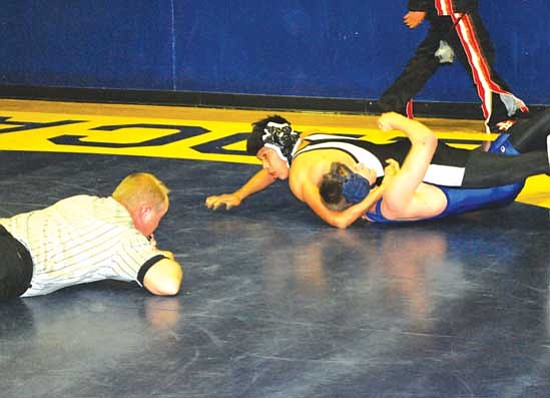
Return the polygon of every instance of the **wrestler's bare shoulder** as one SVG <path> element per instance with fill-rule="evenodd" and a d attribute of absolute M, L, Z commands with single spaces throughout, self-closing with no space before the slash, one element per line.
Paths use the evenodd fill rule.
<path fill-rule="evenodd" d="M 316 186 L 320 185 L 324 175 L 329 172 L 333 162 L 342 162 L 349 165 L 355 163 L 351 157 L 340 151 L 336 151 L 331 149 L 325 150 L 316 150 L 309 153 L 305 152 L 295 158 L 290 168 L 288 181 L 290 189 L 299 200 L 303 200 L 303 189 L 305 185 L 312 184 Z"/>

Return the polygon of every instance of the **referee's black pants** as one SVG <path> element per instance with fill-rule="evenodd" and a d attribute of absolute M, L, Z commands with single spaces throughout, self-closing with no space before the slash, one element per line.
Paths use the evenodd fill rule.
<path fill-rule="evenodd" d="M 12 236 L 4 227 L 0 225 L 0 299 L 5 299 L 18 297 L 22 295 L 30 286 L 33 273 L 33 264 L 31 255 L 24 245 Z"/>

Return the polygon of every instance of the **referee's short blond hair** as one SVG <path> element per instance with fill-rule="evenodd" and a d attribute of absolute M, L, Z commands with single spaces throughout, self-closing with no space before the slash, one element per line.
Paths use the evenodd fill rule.
<path fill-rule="evenodd" d="M 133 209 L 143 205 L 148 205 L 160 210 L 168 200 L 168 194 L 170 191 L 162 181 L 152 174 L 148 173 L 133 173 L 124 178 L 114 190 L 112 197 L 127 208 Z"/>

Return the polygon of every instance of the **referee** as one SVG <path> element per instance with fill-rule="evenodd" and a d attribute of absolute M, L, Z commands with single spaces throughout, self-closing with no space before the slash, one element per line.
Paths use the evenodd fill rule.
<path fill-rule="evenodd" d="M 80 195 L 63 199 L 47 208 L 0 219 L 0 299 L 44 295 L 68 286 L 108 279 L 135 282 L 155 295 L 174 295 L 178 293 L 183 275 L 181 266 L 175 261 L 172 253 L 157 249 L 153 234 L 169 207 L 168 188 L 152 174 L 136 173 L 128 176 L 120 183 L 110 197 Z"/>

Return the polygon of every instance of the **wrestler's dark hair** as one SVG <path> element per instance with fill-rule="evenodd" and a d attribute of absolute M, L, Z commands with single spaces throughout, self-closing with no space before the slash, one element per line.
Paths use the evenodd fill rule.
<path fill-rule="evenodd" d="M 345 165 L 338 162 L 333 162 L 330 171 L 323 176 L 321 183 L 319 187 L 319 192 L 323 201 L 328 205 L 336 206 L 340 204 L 344 201 L 343 190 L 343 183 L 345 176 L 353 172 Z"/>
<path fill-rule="evenodd" d="M 340 203 L 343 198 L 342 191 L 342 185 L 341 181 L 337 180 L 331 175 L 325 175 L 322 180 L 319 190 L 321 196 L 324 202 L 328 205 L 334 205 Z"/>
<path fill-rule="evenodd" d="M 264 145 L 262 138 L 264 134 L 264 130 L 267 126 L 268 123 L 272 122 L 280 124 L 286 123 L 290 125 L 290 122 L 284 118 L 278 115 L 272 115 L 265 118 L 255 122 L 251 124 L 253 128 L 251 133 L 247 140 L 247 154 L 255 156 L 258 152 Z"/>

